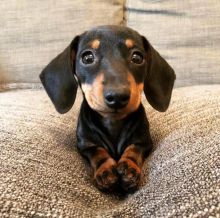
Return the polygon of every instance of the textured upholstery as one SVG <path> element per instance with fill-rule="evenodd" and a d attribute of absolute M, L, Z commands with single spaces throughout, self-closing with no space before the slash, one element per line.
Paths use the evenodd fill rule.
<path fill-rule="evenodd" d="M 39 82 L 38 74 L 46 64 L 67 46 L 76 34 L 80 34 L 87 29 L 97 25 L 110 24 L 121 24 L 123 21 L 123 0 L 92 0 L 94 1 L 88 0 L 62 0 L 56 1 L 50 0 L 44 1 L 36 0 L 32 1 L 28 0 L 2 0 L 0 6 L 0 64 L 0 83 L 8 83 L 21 82 L 26 83 L 35 82 Z"/>
<path fill-rule="evenodd" d="M 211 216 L 215 218 L 220 211 L 219 204 L 219 189 L 220 121 L 220 84 L 211 86 L 201 86 L 175 89 L 169 110 L 165 113 L 160 113 L 151 108 L 147 102 L 143 99 L 150 123 L 151 133 L 155 147 L 154 151 L 146 161 L 144 167 L 141 187 L 136 193 L 126 196 L 120 196 L 102 193 L 93 186 L 91 179 L 91 173 L 88 166 L 76 150 L 75 127 L 81 98 L 78 97 L 73 109 L 65 115 L 58 115 L 44 90 L 23 90 L 0 92 L 0 213 L 0 217 L 117 217 L 206 217 Z"/>
<path fill-rule="evenodd" d="M 220 0 L 180 0 L 165 0 L 161 1 L 149 0 L 127 0 L 126 7 L 126 11 L 127 25 L 138 30 L 149 39 L 149 40 L 155 47 L 168 61 L 175 69 L 177 76 L 176 86 L 185 86 L 203 84 L 207 84 L 220 83 L 220 10 Z"/>

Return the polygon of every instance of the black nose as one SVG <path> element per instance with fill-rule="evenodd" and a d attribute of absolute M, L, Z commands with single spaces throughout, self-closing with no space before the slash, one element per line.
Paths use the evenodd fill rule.
<path fill-rule="evenodd" d="M 116 109 L 119 109 L 124 107 L 128 104 L 130 97 L 130 92 L 129 90 L 117 91 L 109 90 L 104 93 L 105 103 L 106 103 L 108 107 Z"/>

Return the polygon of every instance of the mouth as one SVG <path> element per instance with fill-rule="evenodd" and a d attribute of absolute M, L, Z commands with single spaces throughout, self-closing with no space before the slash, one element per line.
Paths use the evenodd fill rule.
<path fill-rule="evenodd" d="M 126 117 L 128 113 L 125 112 L 121 109 L 116 109 L 112 110 L 96 110 L 102 117 L 107 118 L 119 120 L 124 118 Z"/>
<path fill-rule="evenodd" d="M 95 111 L 101 114 L 105 114 L 107 115 L 114 114 L 118 114 L 119 110 L 117 109 L 112 109 L 102 105 L 98 102 L 96 98 L 94 98 L 93 101 L 95 103 L 96 107 L 94 109 Z"/>
<path fill-rule="evenodd" d="M 120 119 L 126 116 L 127 112 L 126 107 L 120 108 L 111 108 L 99 101 L 96 96 L 92 95 L 91 94 L 88 102 L 91 108 L 102 116 L 107 118 L 107 117 L 115 119 Z"/>
<path fill-rule="evenodd" d="M 115 114 L 115 115 L 120 113 L 120 111 L 116 109 L 112 111 L 98 110 L 96 111 L 103 114 L 107 114 L 105 115 L 110 114 Z"/>

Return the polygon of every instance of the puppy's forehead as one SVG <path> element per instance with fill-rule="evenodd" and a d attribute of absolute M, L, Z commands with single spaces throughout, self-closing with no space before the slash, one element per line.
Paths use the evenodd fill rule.
<path fill-rule="evenodd" d="M 121 43 L 125 44 L 128 48 L 132 48 L 135 44 L 136 45 L 142 46 L 142 38 L 139 33 L 127 27 L 117 26 L 102 26 L 95 28 L 88 31 L 83 34 L 80 41 L 79 47 L 83 49 L 83 47 L 90 47 L 96 49 L 97 49 L 104 44 L 106 45 L 113 46 L 117 44 Z"/>

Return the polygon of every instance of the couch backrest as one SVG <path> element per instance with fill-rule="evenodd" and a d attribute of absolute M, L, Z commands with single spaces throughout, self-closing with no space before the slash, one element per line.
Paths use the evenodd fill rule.
<path fill-rule="evenodd" d="M 205 84 L 220 83 L 220 0 L 165 0 L 161 1 L 151 0 L 127 0 L 126 9 L 127 25 L 138 30 L 149 39 L 152 44 L 168 61 L 174 68 L 177 75 L 176 86 L 185 86 L 199 84 Z"/>
<path fill-rule="evenodd" d="M 199 84 L 205 84 L 220 83 L 220 0 L 183 0 L 179 1 L 169 0 L 158 1 L 152 0 L 86 0 L 37 1 L 23 0 L 18 1 L 14 0 L 3 0 L 0 6 L 0 83 L 31 83 L 39 82 L 38 76 L 44 66 L 53 58 L 66 47 L 74 36 L 93 26 L 105 24 L 121 24 L 125 23 L 147 37 L 152 44 L 159 52 L 172 65 L 176 72 L 177 76 L 176 86 L 185 86 Z"/>
<path fill-rule="evenodd" d="M 73 0 L 65 0 L 55 1 L 51 0 L 43 1 L 21 0 L 2 0 L 0 6 L 0 83 L 22 83 L 39 82 L 38 76 L 44 66 L 53 58 L 67 46 L 75 35 L 80 33 L 93 26 L 107 24 L 122 24 L 123 20 L 123 0 Z"/>

